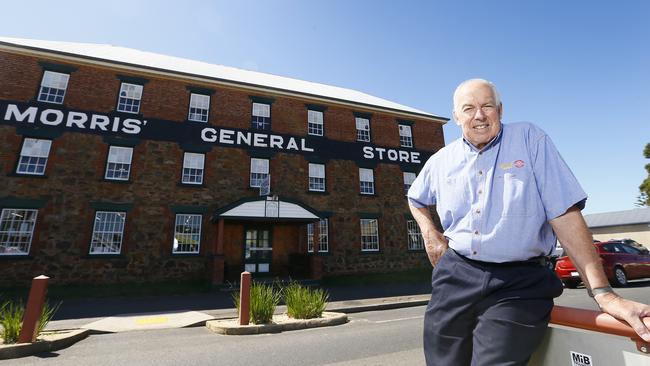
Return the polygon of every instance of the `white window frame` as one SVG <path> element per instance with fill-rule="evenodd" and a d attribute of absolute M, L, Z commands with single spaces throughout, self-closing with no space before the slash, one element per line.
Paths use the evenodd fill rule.
<path fill-rule="evenodd" d="M 138 114 L 140 109 L 143 90 L 143 85 L 122 82 L 120 88 L 118 99 L 117 111 L 121 112 L 134 114 Z"/>
<path fill-rule="evenodd" d="M 399 124 L 399 130 L 400 146 L 404 147 L 408 147 L 412 148 L 413 144 L 412 129 L 410 125 L 403 124 Z"/>
<path fill-rule="evenodd" d="M 89 251 L 89 255 L 120 255 L 124 236 L 124 232 L 126 221 L 126 212 L 118 211 L 96 211 L 93 223 L 93 229 Z M 114 219 L 109 221 L 108 218 Z"/>
<path fill-rule="evenodd" d="M 200 251 L 201 240 L 202 222 L 203 217 L 199 214 L 176 214 L 175 218 L 174 233 L 174 237 L 172 247 L 172 254 L 198 254 Z"/>
<path fill-rule="evenodd" d="M 205 159 L 205 154 L 197 153 L 185 152 L 183 157 L 182 178 L 182 184 L 190 184 L 199 185 L 203 184 L 203 180 Z"/>
<path fill-rule="evenodd" d="M 29 255 L 33 238 L 33 233 L 36 223 L 38 214 L 38 210 L 34 209 L 4 208 L 0 214 L 0 256 L 24 256 Z"/>
<path fill-rule="evenodd" d="M 375 195 L 374 177 L 374 170 L 366 168 L 359 168 L 360 193 L 366 195 Z"/>
<path fill-rule="evenodd" d="M 250 175 L 249 186 L 252 188 L 259 188 L 264 180 L 268 177 L 269 173 L 269 159 L 251 158 L 250 163 Z"/>
<path fill-rule="evenodd" d="M 321 192 L 325 192 L 326 188 L 326 173 L 325 164 L 310 163 L 308 168 L 309 172 L 309 191 Z"/>
<path fill-rule="evenodd" d="M 361 251 L 366 252 L 374 252 L 379 251 L 379 242 L 378 223 L 378 219 L 360 219 L 360 225 Z"/>
<path fill-rule="evenodd" d="M 416 173 L 410 172 L 403 172 L 404 190 L 404 194 L 407 195 L 408 191 L 415 180 L 417 176 L 416 177 Z"/>
<path fill-rule="evenodd" d="M 324 124 L 323 120 L 324 114 L 322 111 L 313 110 L 309 109 L 308 112 L 308 134 L 316 136 L 324 136 Z"/>
<path fill-rule="evenodd" d="M 412 220 L 407 220 L 407 230 L 408 250 L 424 250 L 424 241 L 421 233 L 420 228 L 416 221 L 411 219 Z"/>
<path fill-rule="evenodd" d="M 268 131 L 271 130 L 271 104 L 254 102 L 252 104 L 252 115 L 251 128 L 258 130 L 264 130 Z"/>
<path fill-rule="evenodd" d="M 318 252 L 324 253 L 329 251 L 329 235 L 328 218 L 321 218 L 319 221 L 319 245 Z M 314 232 L 315 224 L 311 223 L 307 225 L 307 244 L 308 252 L 314 252 Z"/>
<path fill-rule="evenodd" d="M 190 103 L 188 113 L 188 120 L 198 122 L 203 122 L 207 123 L 209 118 L 210 95 L 201 94 L 197 93 L 191 93 L 190 99 Z"/>
<path fill-rule="evenodd" d="M 24 138 L 19 159 L 16 169 L 16 174 L 37 175 L 44 175 L 46 168 L 52 141 L 50 140 L 44 139 Z"/>
<path fill-rule="evenodd" d="M 112 180 L 127 181 L 129 180 L 132 163 L 133 147 L 128 147 L 111 145 L 109 148 L 109 152 L 107 158 L 105 177 L 106 180 Z M 126 170 L 126 176 L 120 175 L 116 175 L 118 172 Z M 127 157 L 128 155 L 128 159 L 124 159 Z"/>
<path fill-rule="evenodd" d="M 52 103 L 57 104 L 62 104 L 64 100 L 70 75 L 69 74 L 45 70 L 41 82 L 37 99 L 40 102 Z"/>
<path fill-rule="evenodd" d="M 355 117 L 355 121 L 357 136 L 357 141 L 366 142 L 371 142 L 370 127 L 370 120 L 366 118 L 359 117 Z"/>

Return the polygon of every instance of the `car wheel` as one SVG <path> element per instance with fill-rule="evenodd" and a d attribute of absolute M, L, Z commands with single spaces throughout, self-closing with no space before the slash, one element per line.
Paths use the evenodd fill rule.
<path fill-rule="evenodd" d="M 623 268 L 619 267 L 615 267 L 617 268 L 614 268 L 614 275 L 613 284 L 618 287 L 623 287 L 627 285 L 627 277 L 625 272 Z"/>
<path fill-rule="evenodd" d="M 577 287 L 580 281 L 573 281 L 569 280 L 571 281 L 565 281 L 563 282 L 565 287 L 572 289 L 578 288 Z"/>

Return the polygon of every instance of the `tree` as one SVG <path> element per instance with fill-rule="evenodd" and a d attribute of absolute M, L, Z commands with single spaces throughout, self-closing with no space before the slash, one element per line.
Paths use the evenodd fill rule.
<path fill-rule="evenodd" d="M 640 207 L 643 206 L 650 206 L 650 163 L 645 165 L 645 168 L 648 173 L 648 177 L 646 177 L 639 187 L 640 193 L 637 200 L 636 205 Z M 645 158 L 650 160 L 650 142 L 645 147 L 643 153 Z"/>

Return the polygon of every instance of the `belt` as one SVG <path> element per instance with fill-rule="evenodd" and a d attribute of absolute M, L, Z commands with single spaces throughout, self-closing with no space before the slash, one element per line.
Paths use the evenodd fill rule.
<path fill-rule="evenodd" d="M 525 260 L 521 261 L 499 262 L 489 262 L 471 259 L 464 256 L 460 254 L 454 250 L 458 256 L 471 263 L 474 263 L 482 266 L 497 267 L 519 267 L 523 266 L 544 267 L 550 263 L 550 259 L 546 256 L 539 256 L 535 257 Z"/>

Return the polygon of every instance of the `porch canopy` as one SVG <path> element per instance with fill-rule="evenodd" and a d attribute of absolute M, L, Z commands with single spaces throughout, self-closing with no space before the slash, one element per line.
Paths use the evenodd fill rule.
<path fill-rule="evenodd" d="M 240 200 L 223 207 L 217 210 L 211 218 L 215 222 L 221 219 L 228 220 L 256 221 L 271 222 L 301 222 L 306 223 L 315 222 L 320 219 L 319 213 L 310 207 L 300 202 L 283 199 L 274 196 L 270 197 L 249 198 Z"/>

